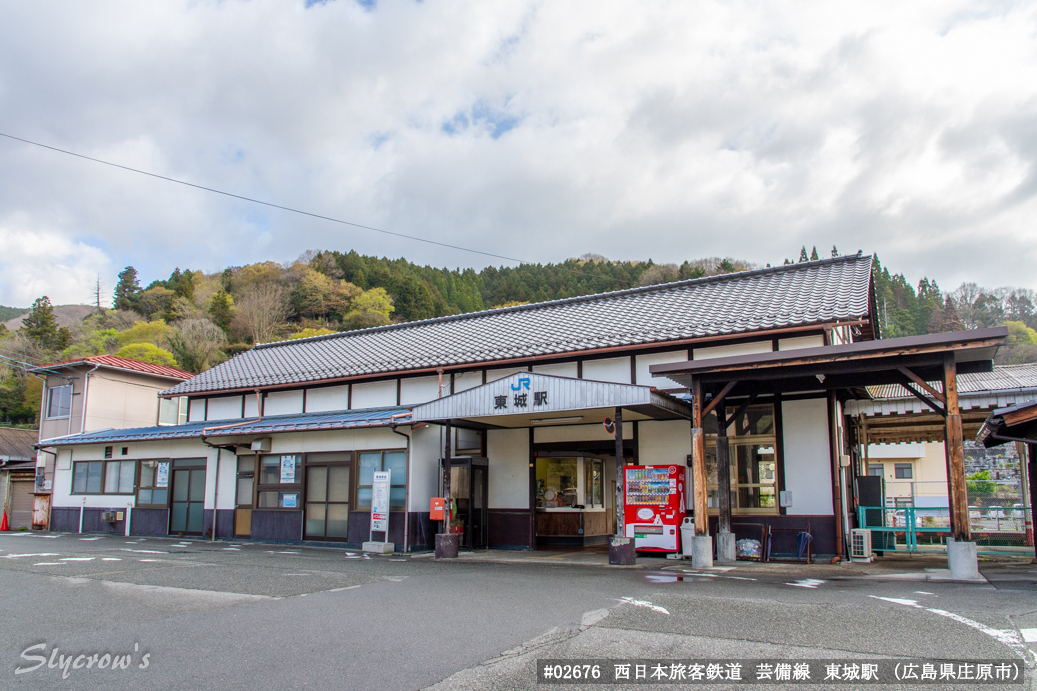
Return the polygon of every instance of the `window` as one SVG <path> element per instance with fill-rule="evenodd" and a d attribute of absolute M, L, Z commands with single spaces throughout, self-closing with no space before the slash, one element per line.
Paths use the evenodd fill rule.
<path fill-rule="evenodd" d="M 73 493 L 80 493 L 97 494 L 101 493 L 102 487 L 103 462 L 99 461 L 92 461 L 90 462 L 78 462 L 74 463 L 73 475 Z"/>
<path fill-rule="evenodd" d="M 777 491 L 777 459 L 775 449 L 775 425 L 772 404 L 752 405 L 728 426 L 730 477 L 727 482 L 730 487 L 732 512 L 737 514 L 778 513 Z M 716 436 L 707 439 L 706 461 L 707 481 L 707 505 L 713 512 L 719 509 L 719 486 L 716 459 Z M 714 420 L 712 428 L 716 429 L 715 417 L 711 415 Z"/>
<path fill-rule="evenodd" d="M 51 419 L 60 418 L 69 418 L 71 413 L 72 385 L 66 385 L 64 386 L 53 387 L 48 390 L 47 418 Z"/>
<path fill-rule="evenodd" d="M 910 479 L 913 477 L 912 470 L 912 465 L 909 463 L 896 463 L 894 466 L 895 479 Z"/>
<path fill-rule="evenodd" d="M 237 488 L 236 505 L 239 507 L 251 507 L 253 504 L 253 492 L 255 476 L 255 458 L 251 456 L 238 457 L 237 480 Z"/>
<path fill-rule="evenodd" d="M 277 508 L 294 509 L 302 509 L 300 498 L 301 490 L 301 456 L 292 454 L 262 456 L 260 460 L 257 507 L 269 509 Z"/>
<path fill-rule="evenodd" d="M 603 507 L 603 461 L 596 459 L 584 458 L 585 472 L 585 505 L 589 507 Z"/>
<path fill-rule="evenodd" d="M 405 451 L 376 451 L 359 453 L 359 464 L 357 482 L 357 498 L 355 507 L 357 510 L 370 509 L 371 503 L 374 473 L 381 471 L 390 471 L 390 509 L 402 509 L 405 504 L 407 471 L 407 455 Z"/>
<path fill-rule="evenodd" d="M 578 458 L 569 458 L 537 457 L 536 462 L 536 508 L 575 507 L 578 502 Z"/>
<path fill-rule="evenodd" d="M 136 461 L 110 461 L 105 463 L 105 470 L 104 493 L 109 494 L 132 494 L 134 491 Z"/>
<path fill-rule="evenodd" d="M 140 463 L 140 485 L 137 502 L 138 505 L 147 505 L 166 506 L 168 502 L 168 490 L 170 461 L 145 460 Z"/>
<path fill-rule="evenodd" d="M 881 464 L 869 464 L 868 469 L 868 475 L 871 476 L 884 477 L 884 466 Z"/>

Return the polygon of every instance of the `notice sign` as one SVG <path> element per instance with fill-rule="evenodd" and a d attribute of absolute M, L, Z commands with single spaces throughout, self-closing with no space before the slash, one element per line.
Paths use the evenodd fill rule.
<path fill-rule="evenodd" d="M 295 483 L 296 471 L 296 456 L 292 455 L 282 455 L 280 461 L 280 483 L 286 483 L 290 484 Z"/>
<path fill-rule="evenodd" d="M 170 462 L 159 462 L 156 467 L 155 482 L 154 487 L 159 488 L 163 488 L 168 487 L 169 475 L 169 470 Z"/>
<path fill-rule="evenodd" d="M 371 531 L 387 532 L 388 528 L 390 483 L 391 471 L 380 471 L 373 474 L 372 500 Z"/>

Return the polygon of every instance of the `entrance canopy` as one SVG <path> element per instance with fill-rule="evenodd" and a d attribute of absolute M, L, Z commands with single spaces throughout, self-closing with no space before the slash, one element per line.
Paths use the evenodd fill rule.
<path fill-rule="evenodd" d="M 410 422 L 450 422 L 456 426 L 479 429 L 498 428 L 515 428 L 557 425 L 599 423 L 606 417 L 613 417 L 616 408 L 622 408 L 624 421 L 690 419 L 691 407 L 682 401 L 656 391 L 649 387 L 569 378 L 530 373 L 517 373 L 505 378 L 414 407 Z"/>
<path fill-rule="evenodd" d="M 922 392 L 933 394 L 923 383 L 943 380 L 945 357 L 952 356 L 958 373 L 991 372 L 995 350 L 1006 342 L 1007 328 L 994 328 L 917 336 L 793 350 L 655 365 L 649 368 L 653 376 L 667 377 L 691 388 L 695 379 L 706 394 L 724 389 L 725 396 L 849 389 L 888 384 L 902 384 L 916 395 Z"/>

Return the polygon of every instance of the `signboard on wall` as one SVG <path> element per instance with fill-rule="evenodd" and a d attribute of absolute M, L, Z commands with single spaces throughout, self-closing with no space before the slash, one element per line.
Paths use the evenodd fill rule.
<path fill-rule="evenodd" d="M 159 488 L 164 488 L 168 487 L 169 477 L 169 472 L 170 462 L 159 462 L 156 467 L 155 482 L 154 487 Z"/>
<path fill-rule="evenodd" d="M 292 455 L 282 455 L 280 461 L 280 483 L 286 483 L 291 484 L 295 483 L 296 471 L 296 456 Z"/>
<path fill-rule="evenodd" d="M 390 483 L 391 471 L 378 471 L 373 474 L 371 517 L 371 531 L 387 532 L 388 530 Z"/>

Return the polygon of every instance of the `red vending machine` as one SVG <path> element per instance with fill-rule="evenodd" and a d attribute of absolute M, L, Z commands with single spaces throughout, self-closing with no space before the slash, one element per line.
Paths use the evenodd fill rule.
<path fill-rule="evenodd" d="M 679 551 L 679 528 L 685 516 L 685 467 L 680 465 L 656 466 L 635 466 L 624 466 L 625 512 L 625 523 L 626 537 L 635 539 L 635 549 L 644 551 L 675 552 Z"/>

